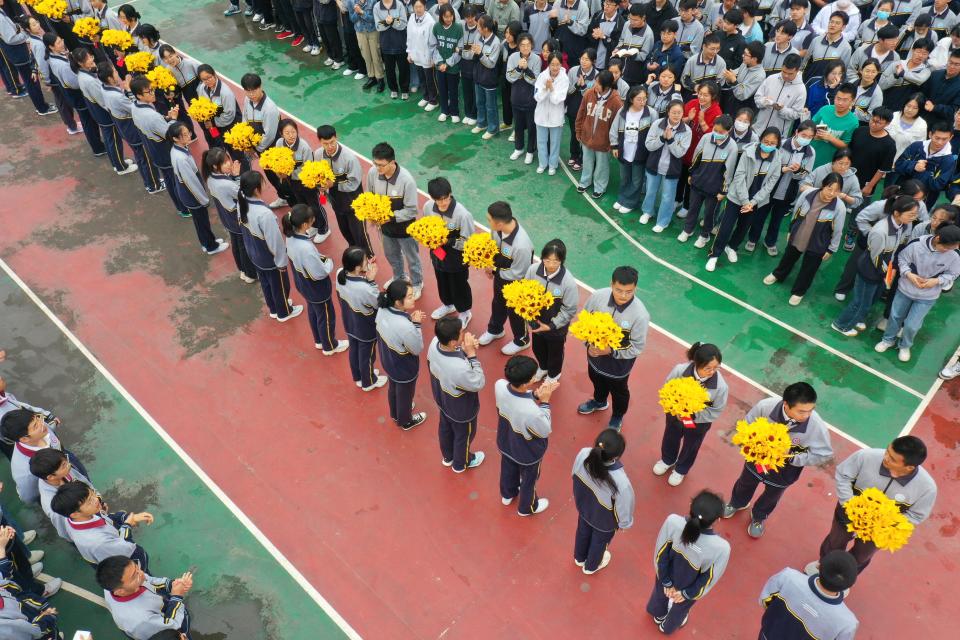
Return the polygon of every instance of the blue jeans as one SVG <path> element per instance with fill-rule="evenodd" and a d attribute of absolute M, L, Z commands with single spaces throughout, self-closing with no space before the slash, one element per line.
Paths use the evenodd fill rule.
<path fill-rule="evenodd" d="M 903 331 L 899 341 L 899 348 L 911 348 L 917 333 L 921 327 L 925 316 L 933 306 L 935 300 L 915 300 L 897 291 L 893 301 L 886 329 L 882 338 L 883 342 L 893 345 L 902 326 Z"/>
<path fill-rule="evenodd" d="M 645 170 L 643 166 L 636 164 L 619 162 L 620 172 L 620 183 L 617 201 L 624 207 L 631 209 L 635 209 L 640 203 L 643 194 L 643 190 L 645 182 Z"/>
<path fill-rule="evenodd" d="M 536 125 L 537 137 L 537 146 L 539 167 L 544 169 L 548 168 L 557 170 L 559 162 L 559 148 L 560 148 L 563 126 L 550 127 Z"/>
<path fill-rule="evenodd" d="M 857 274 L 852 292 L 852 299 L 833 323 L 844 332 L 853 329 L 857 323 L 863 322 L 876 299 L 881 282 L 877 281 L 873 282 L 865 280 L 862 276 Z"/>
<path fill-rule="evenodd" d="M 485 88 L 476 83 L 475 88 L 477 119 L 477 127 L 484 128 L 490 133 L 497 133 L 499 130 L 499 114 L 497 98 L 498 92 L 496 87 L 492 88 Z"/>
<path fill-rule="evenodd" d="M 642 213 L 652 215 L 654 214 L 654 207 L 657 202 L 657 197 L 662 185 L 662 192 L 659 202 L 659 208 L 656 214 L 656 224 L 665 228 L 669 223 L 673 215 L 674 201 L 678 182 L 678 178 L 670 178 L 646 171 L 646 194 L 642 206 Z"/>
<path fill-rule="evenodd" d="M 592 184 L 594 193 L 605 193 L 609 182 L 609 152 L 597 151 L 592 150 L 584 145 L 582 149 L 583 156 L 582 171 L 579 183 L 581 187 L 590 187 Z"/>

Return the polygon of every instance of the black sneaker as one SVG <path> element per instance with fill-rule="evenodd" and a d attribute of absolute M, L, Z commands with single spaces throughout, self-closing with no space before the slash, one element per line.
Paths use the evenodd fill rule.
<path fill-rule="evenodd" d="M 377 82 L 377 93 L 383 93 L 386 89 L 385 79 L 379 79 Z"/>
<path fill-rule="evenodd" d="M 591 193 L 591 197 L 595 199 L 599 199 L 603 197 L 604 193 L 605 192 L 599 192 L 595 191 Z"/>
<path fill-rule="evenodd" d="M 576 188 L 576 189 L 578 193 L 582 193 L 586 192 L 587 188 L 587 187 L 582 186 L 578 185 Z"/>
<path fill-rule="evenodd" d="M 364 84 L 361 89 L 367 90 L 371 89 L 378 84 L 377 78 L 370 77 Z"/>
<path fill-rule="evenodd" d="M 427 416 L 425 412 L 420 412 L 413 415 L 411 420 L 407 424 L 399 425 L 402 430 L 408 431 L 417 426 L 425 421 Z"/>

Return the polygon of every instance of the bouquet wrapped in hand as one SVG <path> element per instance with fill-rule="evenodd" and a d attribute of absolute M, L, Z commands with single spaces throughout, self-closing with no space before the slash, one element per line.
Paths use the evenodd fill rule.
<path fill-rule="evenodd" d="M 760 417 L 749 423 L 744 420 L 737 421 L 736 432 L 732 438 L 732 442 L 740 447 L 741 453 L 746 461 L 754 464 L 757 472 L 766 474 L 771 471 L 776 471 L 784 467 L 787 463 L 792 445 L 787 426 L 781 423 L 771 421 L 764 417 Z"/>
<path fill-rule="evenodd" d="M 221 108 L 215 103 L 204 96 L 200 96 L 191 100 L 187 110 L 189 116 L 197 122 L 204 123 L 212 121 L 219 112 Z"/>
<path fill-rule="evenodd" d="M 243 122 L 239 122 L 232 127 L 228 132 L 224 134 L 224 141 L 232 148 L 238 151 L 246 152 L 255 149 L 262 139 L 262 135 L 255 132 L 253 128 L 249 123 Z"/>
<path fill-rule="evenodd" d="M 382 225 L 394 217 L 389 197 L 371 192 L 364 192 L 357 197 L 352 203 L 352 207 L 357 218 L 361 221 L 370 221 L 378 225 Z"/>
<path fill-rule="evenodd" d="M 91 17 L 84 17 L 77 20 L 72 27 L 72 32 L 78 36 L 78 37 L 90 40 L 98 34 L 100 33 L 100 22 L 97 18 Z"/>
<path fill-rule="evenodd" d="M 171 72 L 164 67 L 157 66 L 146 73 L 146 78 L 151 81 L 151 86 L 156 90 L 166 93 L 171 93 L 176 89 L 178 84 L 176 79 Z M 125 59 L 129 60 L 130 56 Z"/>
<path fill-rule="evenodd" d="M 133 47 L 133 39 L 130 33 L 122 30 L 112 29 L 106 29 L 101 33 L 100 43 L 104 46 L 111 47 L 123 51 L 125 51 Z"/>
<path fill-rule="evenodd" d="M 588 345 L 602 351 L 611 348 L 617 348 L 622 344 L 624 336 L 622 328 L 616 322 L 610 313 L 602 311 L 594 312 L 582 310 L 575 321 L 570 324 L 570 333 Z"/>
<path fill-rule="evenodd" d="M 503 294 L 506 306 L 514 310 L 517 315 L 526 321 L 535 329 L 539 326 L 537 320 L 543 311 L 550 308 L 554 303 L 554 297 L 538 280 L 522 279 L 505 284 L 503 288 Z"/>
<path fill-rule="evenodd" d="M 294 171 L 296 166 L 294 154 L 292 150 L 286 147 L 270 147 L 260 155 L 259 162 L 262 169 L 271 171 L 282 177 L 289 177 Z"/>
<path fill-rule="evenodd" d="M 494 268 L 494 257 L 499 254 L 499 249 L 489 233 L 474 233 L 465 241 L 463 249 L 463 263 L 478 269 L 490 269 Z"/>
<path fill-rule="evenodd" d="M 152 53 L 148 52 L 135 52 L 124 57 L 124 65 L 129 72 L 134 73 L 146 73 L 155 63 L 155 59 Z"/>
<path fill-rule="evenodd" d="M 450 231 L 441 217 L 436 215 L 430 215 L 419 219 L 412 223 L 408 228 L 408 234 L 420 244 L 436 253 L 440 248 L 444 246 L 448 240 Z M 438 258 L 443 259 L 439 254 Z"/>
<path fill-rule="evenodd" d="M 705 409 L 710 401 L 709 392 L 693 377 L 687 376 L 670 380 L 659 390 L 659 403 L 667 414 L 678 417 L 686 428 L 696 428 L 693 419 L 693 415 Z"/>
<path fill-rule="evenodd" d="M 303 163 L 300 173 L 300 181 L 308 188 L 313 189 L 335 181 L 335 177 L 330 163 L 326 160 L 317 161 L 309 160 Z"/>
<path fill-rule="evenodd" d="M 888 497 L 879 489 L 871 487 L 847 501 L 844 505 L 844 511 L 849 521 L 847 531 L 854 533 L 858 539 L 868 542 L 872 542 L 880 549 L 895 551 L 904 546 L 912 534 L 914 526 L 902 513 L 894 500 Z"/>

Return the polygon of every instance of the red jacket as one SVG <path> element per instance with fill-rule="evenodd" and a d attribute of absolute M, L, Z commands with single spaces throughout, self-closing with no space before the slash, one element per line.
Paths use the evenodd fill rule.
<path fill-rule="evenodd" d="M 683 160 L 684 164 L 689 167 L 692 163 L 694 153 L 702 136 L 713 131 L 714 122 L 723 112 L 718 102 L 715 101 L 704 113 L 704 119 L 706 123 L 706 130 L 702 129 L 699 123 L 699 115 L 697 114 L 691 121 L 687 123 L 690 127 L 692 132 L 692 139 L 691 144 Z M 690 113 L 691 109 L 700 110 L 699 98 L 693 98 L 684 105 L 684 118 Z"/>

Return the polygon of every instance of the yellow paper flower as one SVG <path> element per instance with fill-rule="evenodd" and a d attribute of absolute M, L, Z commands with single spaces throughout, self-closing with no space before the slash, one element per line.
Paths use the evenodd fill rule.
<path fill-rule="evenodd" d="M 219 106 L 208 98 L 201 96 L 191 100 L 187 110 L 189 116 L 197 122 L 207 122 L 212 120 L 217 114 L 219 110 Z"/>
<path fill-rule="evenodd" d="M 100 23 L 97 18 L 89 17 L 85 17 L 77 20 L 72 27 L 72 32 L 82 38 L 91 39 L 100 32 Z"/>
<path fill-rule="evenodd" d="M 262 140 L 262 135 L 255 132 L 251 125 L 245 122 L 239 122 L 224 134 L 224 142 L 237 151 L 249 151 L 255 148 L 258 143 Z"/>
<path fill-rule="evenodd" d="M 307 187 L 311 189 L 324 186 L 335 181 L 335 177 L 330 163 L 326 160 L 317 161 L 309 160 L 304 163 L 301 169 L 300 176 L 301 182 Z"/>
<path fill-rule="evenodd" d="M 437 215 L 428 215 L 412 223 L 408 228 L 408 234 L 420 244 L 431 250 L 441 248 L 448 240 L 450 231 L 441 217 Z"/>
<path fill-rule="evenodd" d="M 536 321 L 542 312 L 554 305 L 554 296 L 537 280 L 523 279 L 508 283 L 502 288 L 506 306 L 514 310 L 517 315 L 528 322 Z"/>
<path fill-rule="evenodd" d="M 741 453 L 747 462 L 755 464 L 762 473 L 769 471 L 775 471 L 785 466 L 790 453 L 792 444 L 786 424 L 772 422 L 764 417 L 760 417 L 750 423 L 740 419 L 736 425 L 736 432 L 732 438 L 733 444 L 740 446 Z"/>
<path fill-rule="evenodd" d="M 135 72 L 146 73 L 155 62 L 153 54 L 149 52 L 135 52 L 124 57 L 124 65 L 129 72 Z"/>
<path fill-rule="evenodd" d="M 912 534 L 914 526 L 902 513 L 894 500 L 888 497 L 879 489 L 871 487 L 866 489 L 859 495 L 852 497 L 843 507 L 850 522 L 847 526 L 847 531 L 854 533 L 856 537 L 866 542 L 872 542 L 879 548 L 893 552 L 904 546 Z"/>
<path fill-rule="evenodd" d="M 601 311 L 595 312 L 584 310 L 579 313 L 577 318 L 570 326 L 570 333 L 587 344 L 601 350 L 609 348 L 619 348 L 624 338 L 623 330 L 616 322 L 610 313 Z"/>
<path fill-rule="evenodd" d="M 710 399 L 708 391 L 697 381 L 692 377 L 688 376 L 669 380 L 659 391 L 659 403 L 663 408 L 665 413 L 678 417 L 685 417 L 690 416 L 705 409 Z"/>
<path fill-rule="evenodd" d="M 293 151 L 285 146 L 283 147 L 271 147 L 266 150 L 260 155 L 259 162 L 262 169 L 272 171 L 281 176 L 290 176 L 293 172 L 296 165 Z"/>
<path fill-rule="evenodd" d="M 65 0 L 40 0 L 35 3 L 34 7 L 37 12 L 49 18 L 59 20 L 63 18 L 67 9 L 67 4 Z"/>
<path fill-rule="evenodd" d="M 104 46 L 112 47 L 124 51 L 133 47 L 133 37 L 127 32 L 122 30 L 112 29 L 106 29 L 101 33 L 100 43 Z"/>
<path fill-rule="evenodd" d="M 478 269 L 491 269 L 495 266 L 493 259 L 499 252 L 497 245 L 489 233 L 474 233 L 465 241 L 463 251 L 463 263 Z"/>
<path fill-rule="evenodd" d="M 391 208 L 389 197 L 385 195 L 375 194 L 371 192 L 364 192 L 357 197 L 352 203 L 352 207 L 358 220 L 363 221 L 371 221 L 378 225 L 382 225 L 394 217 L 394 213 Z"/>
<path fill-rule="evenodd" d="M 169 93 L 175 90 L 178 84 L 176 79 L 171 72 L 164 67 L 158 66 L 146 73 L 146 77 L 150 80 L 151 85 L 154 89 Z"/>

